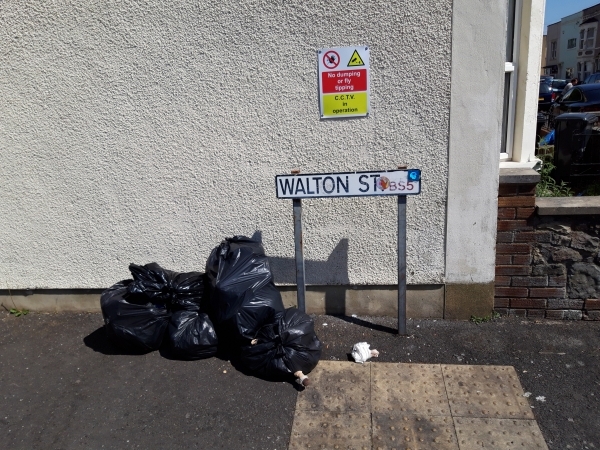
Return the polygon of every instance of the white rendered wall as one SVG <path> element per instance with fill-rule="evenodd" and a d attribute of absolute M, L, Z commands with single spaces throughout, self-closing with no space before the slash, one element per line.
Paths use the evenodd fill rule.
<path fill-rule="evenodd" d="M 453 8 L 452 69 L 452 84 L 449 159 L 448 216 L 446 250 L 446 283 L 470 284 L 489 283 L 494 280 L 499 160 L 501 143 L 504 78 L 506 22 L 506 0 L 496 0 L 481 2 L 469 0 L 455 0 Z"/>
<path fill-rule="evenodd" d="M 102 288 L 128 276 L 127 264 L 155 261 L 172 270 L 202 270 L 210 250 L 228 235 L 261 233 L 268 256 L 273 257 L 276 282 L 294 283 L 292 202 L 275 199 L 274 176 L 298 167 L 304 172 L 394 169 L 399 162 L 423 169 L 423 194 L 408 201 L 408 284 L 444 283 L 449 118 L 452 2 L 448 0 L 419 2 L 356 1 L 224 1 L 220 2 L 180 1 L 3 2 L 0 14 L 0 288 Z M 305 200 L 305 250 L 308 284 L 396 284 L 396 204 L 394 199 Z M 371 116 L 363 120 L 319 121 L 316 49 L 343 45 L 368 45 L 371 49 Z M 487 177 L 498 169 L 485 158 L 494 152 L 484 144 L 476 158 L 474 129 L 499 127 L 497 111 L 483 104 L 467 116 L 473 123 L 454 138 L 453 152 L 463 151 L 474 171 L 459 189 L 462 194 L 489 194 Z M 483 93 L 486 76 L 475 77 L 477 101 L 500 102 L 496 85 Z M 475 27 L 496 32 L 497 27 L 486 1 Z M 472 93 L 473 68 L 467 65 L 457 74 Z M 460 221 L 470 226 L 476 204 L 467 203 L 467 217 Z M 493 63 L 502 58 L 490 45 L 483 47 Z M 465 213 L 461 200 L 450 209 L 454 217 Z M 479 222 L 467 231 L 480 232 L 486 225 Z M 459 253 L 472 253 L 470 245 Z M 467 140 L 457 148 L 457 139 Z"/>

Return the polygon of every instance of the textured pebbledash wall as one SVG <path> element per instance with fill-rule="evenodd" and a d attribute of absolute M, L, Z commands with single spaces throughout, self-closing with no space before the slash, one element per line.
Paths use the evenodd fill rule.
<path fill-rule="evenodd" d="M 155 261 L 172 270 L 203 270 L 209 251 L 227 235 L 261 233 L 268 256 L 273 256 L 276 282 L 294 284 L 292 204 L 275 198 L 274 176 L 298 167 L 304 172 L 393 169 L 400 162 L 423 170 L 423 194 L 408 201 L 408 284 L 444 283 L 444 233 L 448 163 L 452 2 L 448 0 L 411 3 L 379 1 L 227 1 L 219 2 L 191 1 L 4 2 L 0 10 L 0 210 L 0 289 L 53 288 L 102 288 L 128 276 L 127 264 Z M 305 250 L 308 284 L 396 284 L 396 204 L 394 199 L 305 200 Z M 363 120 L 319 121 L 316 49 L 357 44 L 371 47 L 371 116 Z"/>

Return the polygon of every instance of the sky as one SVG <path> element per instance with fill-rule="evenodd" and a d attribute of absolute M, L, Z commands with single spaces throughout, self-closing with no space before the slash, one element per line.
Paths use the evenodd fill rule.
<path fill-rule="evenodd" d="M 546 34 L 547 26 L 554 23 L 559 22 L 562 18 L 594 5 L 600 3 L 600 0 L 546 0 L 545 18 L 544 25 L 544 34 Z"/>

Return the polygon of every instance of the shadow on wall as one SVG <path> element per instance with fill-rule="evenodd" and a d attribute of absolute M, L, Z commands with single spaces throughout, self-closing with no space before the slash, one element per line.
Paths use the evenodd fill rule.
<path fill-rule="evenodd" d="M 324 292 L 325 300 L 325 310 L 327 314 L 345 314 L 346 292 L 349 286 L 348 265 L 348 239 L 343 238 L 339 242 L 325 261 L 309 260 L 305 258 L 305 283 L 308 290 Z M 275 282 L 279 284 L 294 285 L 292 286 L 280 286 L 281 291 L 296 291 L 296 263 L 295 258 L 275 257 L 268 257 Z M 257 230 L 251 238 L 262 243 L 262 232 Z"/>

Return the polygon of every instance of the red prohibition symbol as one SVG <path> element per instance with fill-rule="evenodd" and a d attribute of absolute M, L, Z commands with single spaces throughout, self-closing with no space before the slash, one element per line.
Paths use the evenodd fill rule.
<path fill-rule="evenodd" d="M 335 51 L 333 50 L 329 50 L 324 54 L 323 58 L 323 62 L 324 66 L 328 69 L 332 69 L 336 68 L 339 64 L 340 60 L 339 54 Z"/>

